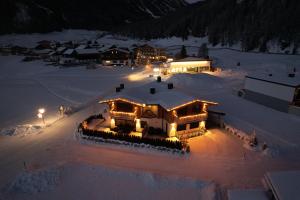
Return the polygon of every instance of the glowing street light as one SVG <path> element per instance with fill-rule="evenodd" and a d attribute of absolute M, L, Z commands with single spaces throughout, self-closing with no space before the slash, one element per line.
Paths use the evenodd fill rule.
<path fill-rule="evenodd" d="M 38 118 L 42 119 L 44 126 L 45 124 L 45 122 L 43 114 L 45 113 L 45 109 L 44 108 L 40 108 L 39 110 L 38 108 L 38 115 L 37 113 Z"/>
<path fill-rule="evenodd" d="M 42 114 L 45 113 L 45 109 L 44 108 L 40 108 L 39 110 L 38 108 L 38 112 Z"/>

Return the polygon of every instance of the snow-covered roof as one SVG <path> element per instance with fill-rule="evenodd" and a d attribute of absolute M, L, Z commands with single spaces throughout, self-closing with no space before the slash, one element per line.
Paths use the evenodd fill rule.
<path fill-rule="evenodd" d="M 61 46 L 63 47 L 59 47 L 55 50 L 58 52 L 61 52 L 65 50 L 67 48 L 65 47 Z"/>
<path fill-rule="evenodd" d="M 281 200 L 298 200 L 300 196 L 300 171 L 282 171 L 278 172 L 268 172 L 265 176 L 265 178 L 266 182 L 272 191 L 276 198 L 276 199 Z"/>
<path fill-rule="evenodd" d="M 40 50 L 34 50 L 35 53 L 40 54 L 48 54 L 52 52 L 54 50 L 50 49 L 44 49 Z"/>
<path fill-rule="evenodd" d="M 116 47 L 114 48 L 109 48 L 103 51 L 103 52 L 107 52 L 110 51 L 115 50 L 126 53 L 130 53 L 128 52 L 130 51 L 123 48 L 120 48 Z"/>
<path fill-rule="evenodd" d="M 239 190 L 241 189 L 237 189 L 233 190 L 229 190 L 228 193 L 228 200 L 269 200 L 269 199 L 265 191 L 264 190 L 256 189 L 247 189 Z"/>
<path fill-rule="evenodd" d="M 149 105 L 154 104 L 158 104 L 168 110 L 172 110 L 174 108 L 183 104 L 195 101 L 208 102 L 206 103 L 216 104 L 216 103 L 198 99 L 194 97 L 176 89 L 177 88 L 169 89 L 168 90 L 167 83 L 163 82 L 151 82 L 139 87 L 127 88 L 123 89 L 119 92 L 114 93 L 105 97 L 105 98 L 100 101 L 100 103 L 114 100 L 119 99 L 124 99 L 140 104 L 144 104 Z M 150 94 L 150 88 L 155 88 L 155 94 Z"/>
<path fill-rule="evenodd" d="M 268 76 L 270 75 L 266 73 L 253 73 L 251 74 L 246 76 L 246 78 L 254 79 L 256 80 L 269 82 L 270 83 L 279 84 L 291 87 L 295 87 L 300 86 L 300 74 L 295 74 L 295 77 L 289 77 L 287 73 L 272 73 L 272 76 Z"/>
<path fill-rule="evenodd" d="M 175 62 L 183 62 L 198 61 L 209 61 L 209 59 L 200 58 L 196 57 L 186 57 L 186 58 L 178 60 L 172 61 Z"/>
<path fill-rule="evenodd" d="M 75 50 L 73 49 L 68 49 L 62 54 L 67 55 L 69 55 L 73 53 Z"/>
<path fill-rule="evenodd" d="M 99 53 L 97 49 L 92 48 L 90 49 L 79 49 L 77 50 L 76 48 L 76 52 L 79 54 L 98 54 Z"/>
<path fill-rule="evenodd" d="M 81 49 L 84 49 L 88 46 L 84 44 L 82 44 L 80 45 L 74 49 L 78 50 Z"/>

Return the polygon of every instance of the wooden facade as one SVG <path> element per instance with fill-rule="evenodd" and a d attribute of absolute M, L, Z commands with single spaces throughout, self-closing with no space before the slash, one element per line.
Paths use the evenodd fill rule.
<path fill-rule="evenodd" d="M 131 64 L 130 59 L 130 53 L 128 50 L 116 48 L 113 47 L 107 50 L 102 53 L 102 61 L 103 65 L 107 65 L 108 66 L 113 65 L 111 66 L 118 65 L 129 65 Z"/>
<path fill-rule="evenodd" d="M 166 109 L 158 104 L 154 104 L 148 105 L 132 102 L 128 100 L 122 99 L 118 99 L 105 102 L 109 105 L 110 113 L 111 118 L 114 120 L 114 125 L 118 126 L 118 124 L 126 124 L 135 125 L 137 120 L 141 125 L 141 130 L 146 127 L 160 128 L 162 131 L 167 133 L 169 137 L 186 138 L 196 135 L 204 134 L 205 128 L 205 122 L 207 118 L 207 107 L 208 103 L 197 101 L 181 105 L 173 109 Z"/>

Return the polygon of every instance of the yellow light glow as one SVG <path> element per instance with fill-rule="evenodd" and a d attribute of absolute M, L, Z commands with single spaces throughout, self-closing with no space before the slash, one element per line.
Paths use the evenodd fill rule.
<path fill-rule="evenodd" d="M 131 74 L 127 77 L 129 81 L 140 81 L 144 79 L 145 78 L 144 75 L 138 73 L 136 74 Z"/>
<path fill-rule="evenodd" d="M 42 113 L 39 113 L 37 114 L 38 118 L 43 118 L 43 117 Z"/>
<path fill-rule="evenodd" d="M 137 132 L 141 132 L 142 130 L 141 126 L 140 119 L 136 119 L 136 130 Z"/>
<path fill-rule="evenodd" d="M 203 111 L 206 112 L 207 112 L 207 103 L 204 103 L 203 106 Z"/>
<path fill-rule="evenodd" d="M 176 134 L 177 124 L 176 123 L 172 123 L 171 126 L 169 134 L 169 137 L 173 137 L 177 135 Z"/>
<path fill-rule="evenodd" d="M 199 126 L 201 129 L 205 129 L 205 121 L 201 121 Z"/>
<path fill-rule="evenodd" d="M 153 71 L 155 72 L 159 72 L 161 70 L 158 68 L 154 68 Z"/>
<path fill-rule="evenodd" d="M 194 100 L 193 100 L 184 104 L 182 104 L 178 106 L 168 109 L 165 110 L 170 111 L 171 111 L 188 105 L 193 103 L 198 102 L 204 103 L 206 107 L 210 104 L 211 105 L 218 105 L 218 103 L 214 102 L 207 101 L 196 99 Z M 142 104 L 135 102 L 122 98 L 115 98 L 117 99 L 112 99 L 101 101 L 98 102 L 101 103 L 106 103 L 110 102 L 119 101 L 117 100 L 123 101 L 128 103 L 135 104 L 135 105 L 145 107 L 146 105 L 147 104 Z"/>
<path fill-rule="evenodd" d="M 179 118 L 180 120 L 192 118 L 199 117 L 205 117 L 206 115 L 206 113 L 203 113 L 199 114 L 191 115 L 180 117 Z"/>
<path fill-rule="evenodd" d="M 111 99 L 107 100 L 99 101 L 99 103 L 105 103 L 117 101 L 122 101 L 133 104 L 140 106 L 143 106 L 145 104 L 142 104 L 128 100 L 128 99 L 121 98 L 117 98 L 115 99 Z"/>
<path fill-rule="evenodd" d="M 210 65 L 210 61 L 175 61 L 170 63 L 172 68 L 174 66 L 179 67 L 183 66 L 192 67 L 197 67 L 206 66 Z"/>
<path fill-rule="evenodd" d="M 115 111 L 111 111 L 111 113 L 115 114 L 119 114 L 131 116 L 135 116 L 135 112 L 131 113 L 133 112 L 127 112 Z"/>
<path fill-rule="evenodd" d="M 111 128 L 115 128 L 116 127 L 115 124 L 115 119 L 113 118 L 111 118 L 111 124 L 110 122 Z"/>
<path fill-rule="evenodd" d="M 167 109 L 167 111 L 169 111 L 177 109 L 188 105 L 196 102 L 202 102 L 202 103 L 214 105 L 218 105 L 218 103 L 214 102 L 205 101 L 197 99 L 195 100 L 193 100 L 184 104 L 182 104 L 178 106 L 171 108 L 172 109 Z"/>
<path fill-rule="evenodd" d="M 42 114 L 45 113 L 45 109 L 44 108 L 40 108 L 39 107 L 38 112 Z"/>

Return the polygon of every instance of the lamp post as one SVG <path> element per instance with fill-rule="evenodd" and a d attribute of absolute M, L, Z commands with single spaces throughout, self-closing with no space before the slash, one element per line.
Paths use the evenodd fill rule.
<path fill-rule="evenodd" d="M 43 114 L 45 113 L 45 109 L 44 108 L 40 108 L 39 110 L 38 108 L 38 115 L 37 113 L 38 118 L 42 119 L 44 126 L 45 124 L 45 122 Z"/>

